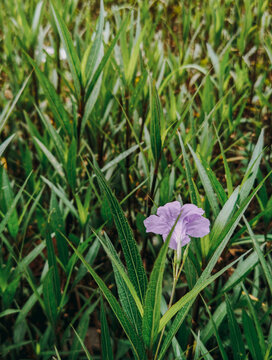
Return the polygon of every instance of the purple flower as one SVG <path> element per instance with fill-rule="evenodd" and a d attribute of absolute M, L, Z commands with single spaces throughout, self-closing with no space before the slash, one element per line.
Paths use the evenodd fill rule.
<path fill-rule="evenodd" d="M 164 241 L 165 241 L 179 215 L 181 214 L 170 239 L 169 247 L 176 250 L 190 242 L 189 236 L 196 237 L 202 237 L 206 235 L 210 232 L 209 225 L 210 227 L 210 221 L 202 216 L 204 212 L 204 210 L 192 204 L 186 204 L 182 206 L 178 201 L 174 201 L 162 206 L 157 209 L 157 215 L 152 215 L 145 219 L 144 223 L 147 232 L 151 232 L 162 235 Z"/>

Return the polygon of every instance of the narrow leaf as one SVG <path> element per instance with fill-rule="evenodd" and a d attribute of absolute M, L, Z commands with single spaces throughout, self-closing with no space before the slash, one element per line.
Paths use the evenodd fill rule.
<path fill-rule="evenodd" d="M 72 191 L 74 192 L 76 188 L 76 168 L 77 150 L 77 146 L 75 137 L 73 137 L 72 141 L 69 148 L 68 153 L 67 161 L 66 166 L 66 170 L 68 182 L 71 187 Z"/>
<path fill-rule="evenodd" d="M 208 199 L 215 216 L 217 216 L 219 212 L 219 208 L 217 199 L 213 189 L 212 185 L 204 167 L 201 163 L 197 156 L 189 144 L 188 145 L 188 146 L 192 154 L 196 164 L 201 181 L 206 193 Z"/>
<path fill-rule="evenodd" d="M 55 157 L 48 149 L 38 138 L 34 137 L 34 139 L 37 144 L 45 155 L 49 161 L 61 177 L 64 177 L 64 173 L 62 167 L 62 166 L 57 160 Z"/>
<path fill-rule="evenodd" d="M 0 134 L 5 124 L 12 112 L 15 107 L 15 106 L 22 94 L 31 76 L 31 73 L 26 79 L 23 84 L 19 91 L 16 95 L 10 106 L 8 104 L 7 106 L 0 116 Z"/>
<path fill-rule="evenodd" d="M 162 283 L 165 266 L 166 258 L 170 240 L 173 232 L 178 221 L 180 217 L 180 214 L 175 222 L 162 247 L 156 260 L 151 273 L 150 278 L 148 285 L 146 294 L 144 307 L 143 326 L 143 338 L 146 346 L 151 350 L 156 340 L 159 331 L 160 319 L 161 306 L 162 290 Z"/>
<path fill-rule="evenodd" d="M 151 115 L 150 128 L 150 137 L 151 147 L 154 159 L 156 163 L 159 161 L 161 154 L 162 147 L 161 134 L 161 116 L 162 109 L 161 111 L 161 106 L 157 91 L 155 85 L 152 81 L 153 80 L 149 79 L 149 90 Z"/>
<path fill-rule="evenodd" d="M 258 191 L 263 185 L 266 179 L 270 176 L 271 172 L 270 172 L 249 196 L 245 199 L 241 205 L 241 207 L 237 210 L 232 219 L 226 226 L 220 236 L 222 240 L 221 241 L 218 247 L 215 251 L 212 257 L 204 271 L 202 273 L 199 279 L 196 284 L 197 285 L 201 284 L 205 279 L 207 279 L 228 242 L 238 224 L 251 201 Z M 176 316 L 172 324 L 170 329 L 167 334 L 160 351 L 159 360 L 165 359 L 163 358 L 168 348 L 171 344 L 172 338 L 173 338 L 183 322 L 194 301 L 194 299 L 188 301 L 188 303 L 183 306 Z M 161 329 L 165 326 L 162 324 Z M 163 317 L 160 321 L 162 322 Z"/>
<path fill-rule="evenodd" d="M 102 193 L 104 193 L 110 205 L 111 210 L 116 226 L 127 265 L 128 273 L 130 279 L 137 292 L 137 293 L 140 298 L 142 303 L 145 295 L 147 280 L 145 272 L 141 258 L 131 229 L 121 207 L 106 181 L 101 171 L 94 165 L 90 163 L 91 166 L 97 177 L 100 188 Z"/>
<path fill-rule="evenodd" d="M 112 360 L 114 359 L 110 340 L 110 335 L 106 317 L 105 310 L 102 297 L 101 298 L 100 312 L 101 332 L 101 342 L 102 354 L 102 358 L 106 360 Z"/>
<path fill-rule="evenodd" d="M 231 307 L 231 305 L 227 297 L 226 296 L 227 311 L 229 326 L 231 343 L 232 345 L 232 352 L 235 360 L 243 360 L 246 358 L 246 354 L 244 345 L 243 340 L 241 335 L 241 331 L 236 320 L 235 315 Z"/>
<path fill-rule="evenodd" d="M 73 245 L 68 239 L 66 239 L 78 257 L 88 270 L 104 295 L 112 309 L 115 315 L 126 334 L 135 352 L 137 359 L 141 360 L 145 360 L 146 357 L 142 340 L 137 334 L 133 326 L 120 306 L 118 302 L 114 296 L 108 288 L 104 282 L 88 263 L 86 261 L 82 255 Z"/>
<path fill-rule="evenodd" d="M 183 157 L 184 161 L 186 174 L 187 180 L 189 186 L 189 190 L 191 202 L 192 203 L 196 205 L 197 205 L 197 195 L 195 191 L 192 179 L 192 172 L 190 163 L 184 146 L 182 138 L 179 132 L 178 133 L 179 139 L 182 150 Z"/>
<path fill-rule="evenodd" d="M 16 208 L 16 206 L 18 202 L 21 197 L 25 187 L 29 179 L 32 174 L 32 172 L 31 172 L 20 189 L 12 202 L 9 207 L 7 213 L 6 213 L 4 218 L 0 224 L 0 234 L 2 233 L 5 227 L 13 213 L 13 212 Z"/>
<path fill-rule="evenodd" d="M 59 34 L 64 46 L 74 83 L 77 98 L 79 101 L 81 94 L 81 68 L 80 61 L 77 54 L 70 34 L 65 23 L 61 17 L 55 5 L 53 0 L 50 1 L 51 8 L 57 27 Z"/>
<path fill-rule="evenodd" d="M 15 136 L 15 134 L 12 135 L 5 140 L 0 146 L 0 157 L 1 157 L 3 153 L 9 144 L 13 139 Z"/>
<path fill-rule="evenodd" d="M 71 136 L 72 134 L 72 127 L 71 127 L 68 115 L 54 87 L 53 86 L 31 57 L 25 53 L 28 60 L 35 70 L 38 80 L 42 87 L 49 104 L 54 115 L 54 117 L 58 124 Z"/>
<path fill-rule="evenodd" d="M 254 248 L 257 254 L 263 270 L 266 279 L 270 290 L 271 295 L 272 293 L 272 276 L 263 254 L 260 246 L 257 240 L 256 239 L 254 234 L 248 222 L 245 217 L 246 216 L 243 216 L 243 220 L 247 226 L 248 232 L 253 242 Z"/>
<path fill-rule="evenodd" d="M 245 177 L 241 186 L 240 199 L 240 203 L 247 197 L 251 190 L 253 186 L 258 172 L 261 159 L 261 155 L 263 150 L 264 138 L 264 129 L 262 129 L 256 145 L 253 152 L 252 156 L 247 168 Z"/>

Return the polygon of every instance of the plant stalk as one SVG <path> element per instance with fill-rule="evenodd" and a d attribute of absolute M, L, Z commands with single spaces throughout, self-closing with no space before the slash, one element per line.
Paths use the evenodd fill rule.
<path fill-rule="evenodd" d="M 169 302 L 168 307 L 168 309 L 172 306 L 174 298 L 175 291 L 178 280 L 182 270 L 183 269 L 184 261 L 183 261 L 180 266 L 180 268 L 179 269 L 179 264 L 175 264 L 173 268 L 173 284 Z M 161 344 L 165 329 L 165 327 L 164 327 L 161 332 L 161 333 L 156 351 L 155 355 L 154 360 L 156 360 L 158 356 L 159 350 Z"/>

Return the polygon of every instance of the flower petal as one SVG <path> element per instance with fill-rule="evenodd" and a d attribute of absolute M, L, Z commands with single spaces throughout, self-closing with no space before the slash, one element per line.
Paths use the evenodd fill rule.
<path fill-rule="evenodd" d="M 190 235 L 188 236 L 198 237 L 202 237 L 206 235 L 210 232 L 209 225 L 210 227 L 210 221 L 207 219 L 201 216 L 194 216 L 194 218 L 191 222 L 190 219 L 186 226 L 186 234 Z"/>
<path fill-rule="evenodd" d="M 181 211 L 182 209 L 182 213 L 181 217 L 183 218 L 188 217 L 195 215 L 202 215 L 204 214 L 204 210 L 202 208 L 198 208 L 196 205 L 192 204 L 186 204 L 182 206 Z"/>
<path fill-rule="evenodd" d="M 174 221 L 172 226 L 179 215 L 181 211 L 181 205 L 178 201 L 174 201 L 166 204 L 165 205 L 158 208 L 157 211 L 157 215 L 163 218 L 167 221 Z"/>
<path fill-rule="evenodd" d="M 171 249 L 175 250 L 177 249 L 177 245 L 176 236 L 173 234 L 175 233 L 173 233 L 170 240 L 169 245 L 169 246 Z M 163 239 L 165 243 L 167 237 L 169 233 L 170 232 L 163 234 Z"/>
<path fill-rule="evenodd" d="M 181 240 L 183 236 L 186 236 L 186 226 L 180 218 L 179 220 L 176 224 L 172 234 L 171 237 L 169 244 L 169 247 L 175 250 L 177 249 L 177 243 Z M 176 219 L 171 219 L 171 217 L 169 221 L 170 227 L 169 225 L 169 230 L 163 234 L 163 240 L 165 241 L 167 237 L 175 223 Z"/>
<path fill-rule="evenodd" d="M 158 234 L 162 234 L 168 231 L 169 233 L 169 227 L 166 221 L 162 218 L 155 215 L 152 215 L 150 216 L 144 220 L 144 224 L 146 228 L 146 232 L 152 232 Z"/>
<path fill-rule="evenodd" d="M 170 240 L 169 247 L 174 250 L 177 250 L 177 241 L 179 241 L 176 236 L 177 235 L 173 233 Z M 186 235 L 182 237 L 181 245 L 182 247 L 189 243 L 191 239 L 190 238 L 190 237 Z M 163 234 L 163 240 L 165 241 L 168 235 L 169 234 Z"/>
<path fill-rule="evenodd" d="M 181 247 L 182 245 L 182 247 L 186 245 L 191 241 L 190 237 L 186 235 L 186 237 L 185 235 L 182 239 Z"/>

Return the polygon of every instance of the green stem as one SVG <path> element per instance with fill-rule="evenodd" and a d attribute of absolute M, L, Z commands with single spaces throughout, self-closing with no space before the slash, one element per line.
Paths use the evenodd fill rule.
<path fill-rule="evenodd" d="M 182 262 L 179 269 L 179 264 L 175 264 L 174 266 L 173 273 L 173 284 L 169 302 L 168 307 L 168 309 L 172 306 L 175 292 L 176 286 L 181 272 L 183 267 L 184 262 Z M 156 360 L 158 356 L 159 350 L 161 344 L 165 329 L 165 326 L 162 330 L 158 344 L 155 355 L 154 360 Z"/>
<path fill-rule="evenodd" d="M 150 196 L 147 201 L 148 206 L 147 211 L 147 216 L 150 216 L 152 207 L 152 200 L 155 194 L 155 190 L 156 182 L 158 174 L 158 170 L 160 161 L 160 158 L 159 158 L 155 165 L 154 173 L 152 182 Z M 147 236 L 144 240 L 144 242 L 141 254 L 142 254 L 142 257 L 145 257 L 147 245 L 147 240 L 148 242 Z"/>

